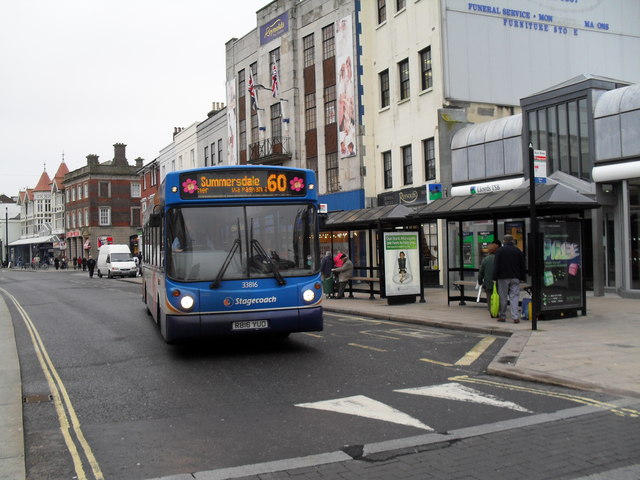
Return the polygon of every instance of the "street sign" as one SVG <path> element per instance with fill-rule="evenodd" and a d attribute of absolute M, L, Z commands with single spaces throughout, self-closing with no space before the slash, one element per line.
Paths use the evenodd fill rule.
<path fill-rule="evenodd" d="M 534 182 L 544 184 L 547 180 L 547 156 L 546 151 L 542 150 L 534 150 Z"/>

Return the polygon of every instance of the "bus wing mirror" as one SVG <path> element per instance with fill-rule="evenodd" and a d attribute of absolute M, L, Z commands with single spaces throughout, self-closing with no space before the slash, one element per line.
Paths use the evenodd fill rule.
<path fill-rule="evenodd" d="M 162 215 L 159 213 L 155 213 L 150 215 L 148 225 L 151 227 L 161 227 L 162 223 Z"/>

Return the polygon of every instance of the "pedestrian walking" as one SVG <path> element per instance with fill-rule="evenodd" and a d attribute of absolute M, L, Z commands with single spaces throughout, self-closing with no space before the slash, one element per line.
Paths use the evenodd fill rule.
<path fill-rule="evenodd" d="M 87 260 L 84 256 L 82 259 L 82 270 L 85 271 L 86 271 L 87 265 Z"/>
<path fill-rule="evenodd" d="M 479 285 L 484 289 L 486 294 L 487 304 L 491 317 L 494 318 L 491 314 L 491 304 L 490 300 L 493 290 L 494 281 L 493 280 L 495 253 L 501 245 L 500 240 L 496 240 L 487 246 L 488 254 L 483 260 L 480 267 L 477 280 Z"/>
<path fill-rule="evenodd" d="M 81 269 L 82 265 L 82 259 L 79 255 L 76 260 L 76 265 L 77 269 Z"/>
<path fill-rule="evenodd" d="M 334 265 L 332 256 L 331 251 L 327 251 L 324 257 L 321 259 L 320 270 L 324 293 L 326 294 L 327 298 L 332 298 L 334 297 L 333 293 L 334 285 L 332 270 Z"/>
<path fill-rule="evenodd" d="M 494 262 L 493 280 L 497 282 L 497 287 L 500 300 L 500 307 L 497 322 L 506 322 L 507 301 L 510 305 L 511 316 L 514 323 L 519 323 L 520 313 L 519 301 L 520 291 L 520 281 L 526 281 L 526 272 L 524 255 L 522 251 L 515 246 L 512 235 L 506 234 L 503 239 L 503 246 L 496 250 Z"/>
<path fill-rule="evenodd" d="M 58 270 L 60 265 L 60 261 L 58 257 L 55 257 L 54 262 L 55 269 Z"/>
<path fill-rule="evenodd" d="M 354 267 L 352 262 L 344 252 L 340 257 L 340 259 L 342 262 L 342 266 L 333 269 L 332 271 L 338 273 L 338 281 L 339 285 L 338 290 L 338 294 L 336 298 L 340 299 L 344 298 L 344 291 L 346 287 L 347 283 L 353 276 L 353 271 Z"/>
<path fill-rule="evenodd" d="M 96 264 L 96 262 L 90 254 L 88 261 L 87 259 L 86 265 L 88 269 L 90 278 L 93 278 L 94 271 Z"/>

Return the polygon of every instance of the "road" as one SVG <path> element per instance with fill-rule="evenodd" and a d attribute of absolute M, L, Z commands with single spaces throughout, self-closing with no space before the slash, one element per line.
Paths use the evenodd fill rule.
<path fill-rule="evenodd" d="M 367 445 L 380 445 L 432 433 L 447 435 L 470 428 L 538 418 L 552 412 L 564 412 L 585 404 L 596 406 L 598 429 L 629 428 L 639 420 L 632 412 L 611 412 L 611 397 L 485 376 L 484 369 L 506 339 L 351 316 L 325 314 L 325 332 L 292 335 L 288 341 L 259 338 L 213 340 L 166 346 L 140 300 L 139 285 L 118 279 L 92 278 L 81 272 L 2 272 L 0 288 L 12 314 L 20 358 L 23 387 L 27 471 L 29 479 L 70 478 L 145 479 L 190 472 L 200 472 L 340 451 L 360 459 Z M 559 432 L 567 418 L 562 416 L 553 424 Z"/>

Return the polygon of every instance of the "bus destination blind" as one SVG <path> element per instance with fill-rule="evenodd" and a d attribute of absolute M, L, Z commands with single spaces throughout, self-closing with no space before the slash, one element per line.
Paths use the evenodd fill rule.
<path fill-rule="evenodd" d="M 247 198 L 256 197 L 298 197 L 305 196 L 307 187 L 305 173 L 300 171 L 270 170 L 232 169 L 234 170 L 206 171 L 184 173 L 180 175 L 180 198 L 184 200 L 241 197 Z"/>

